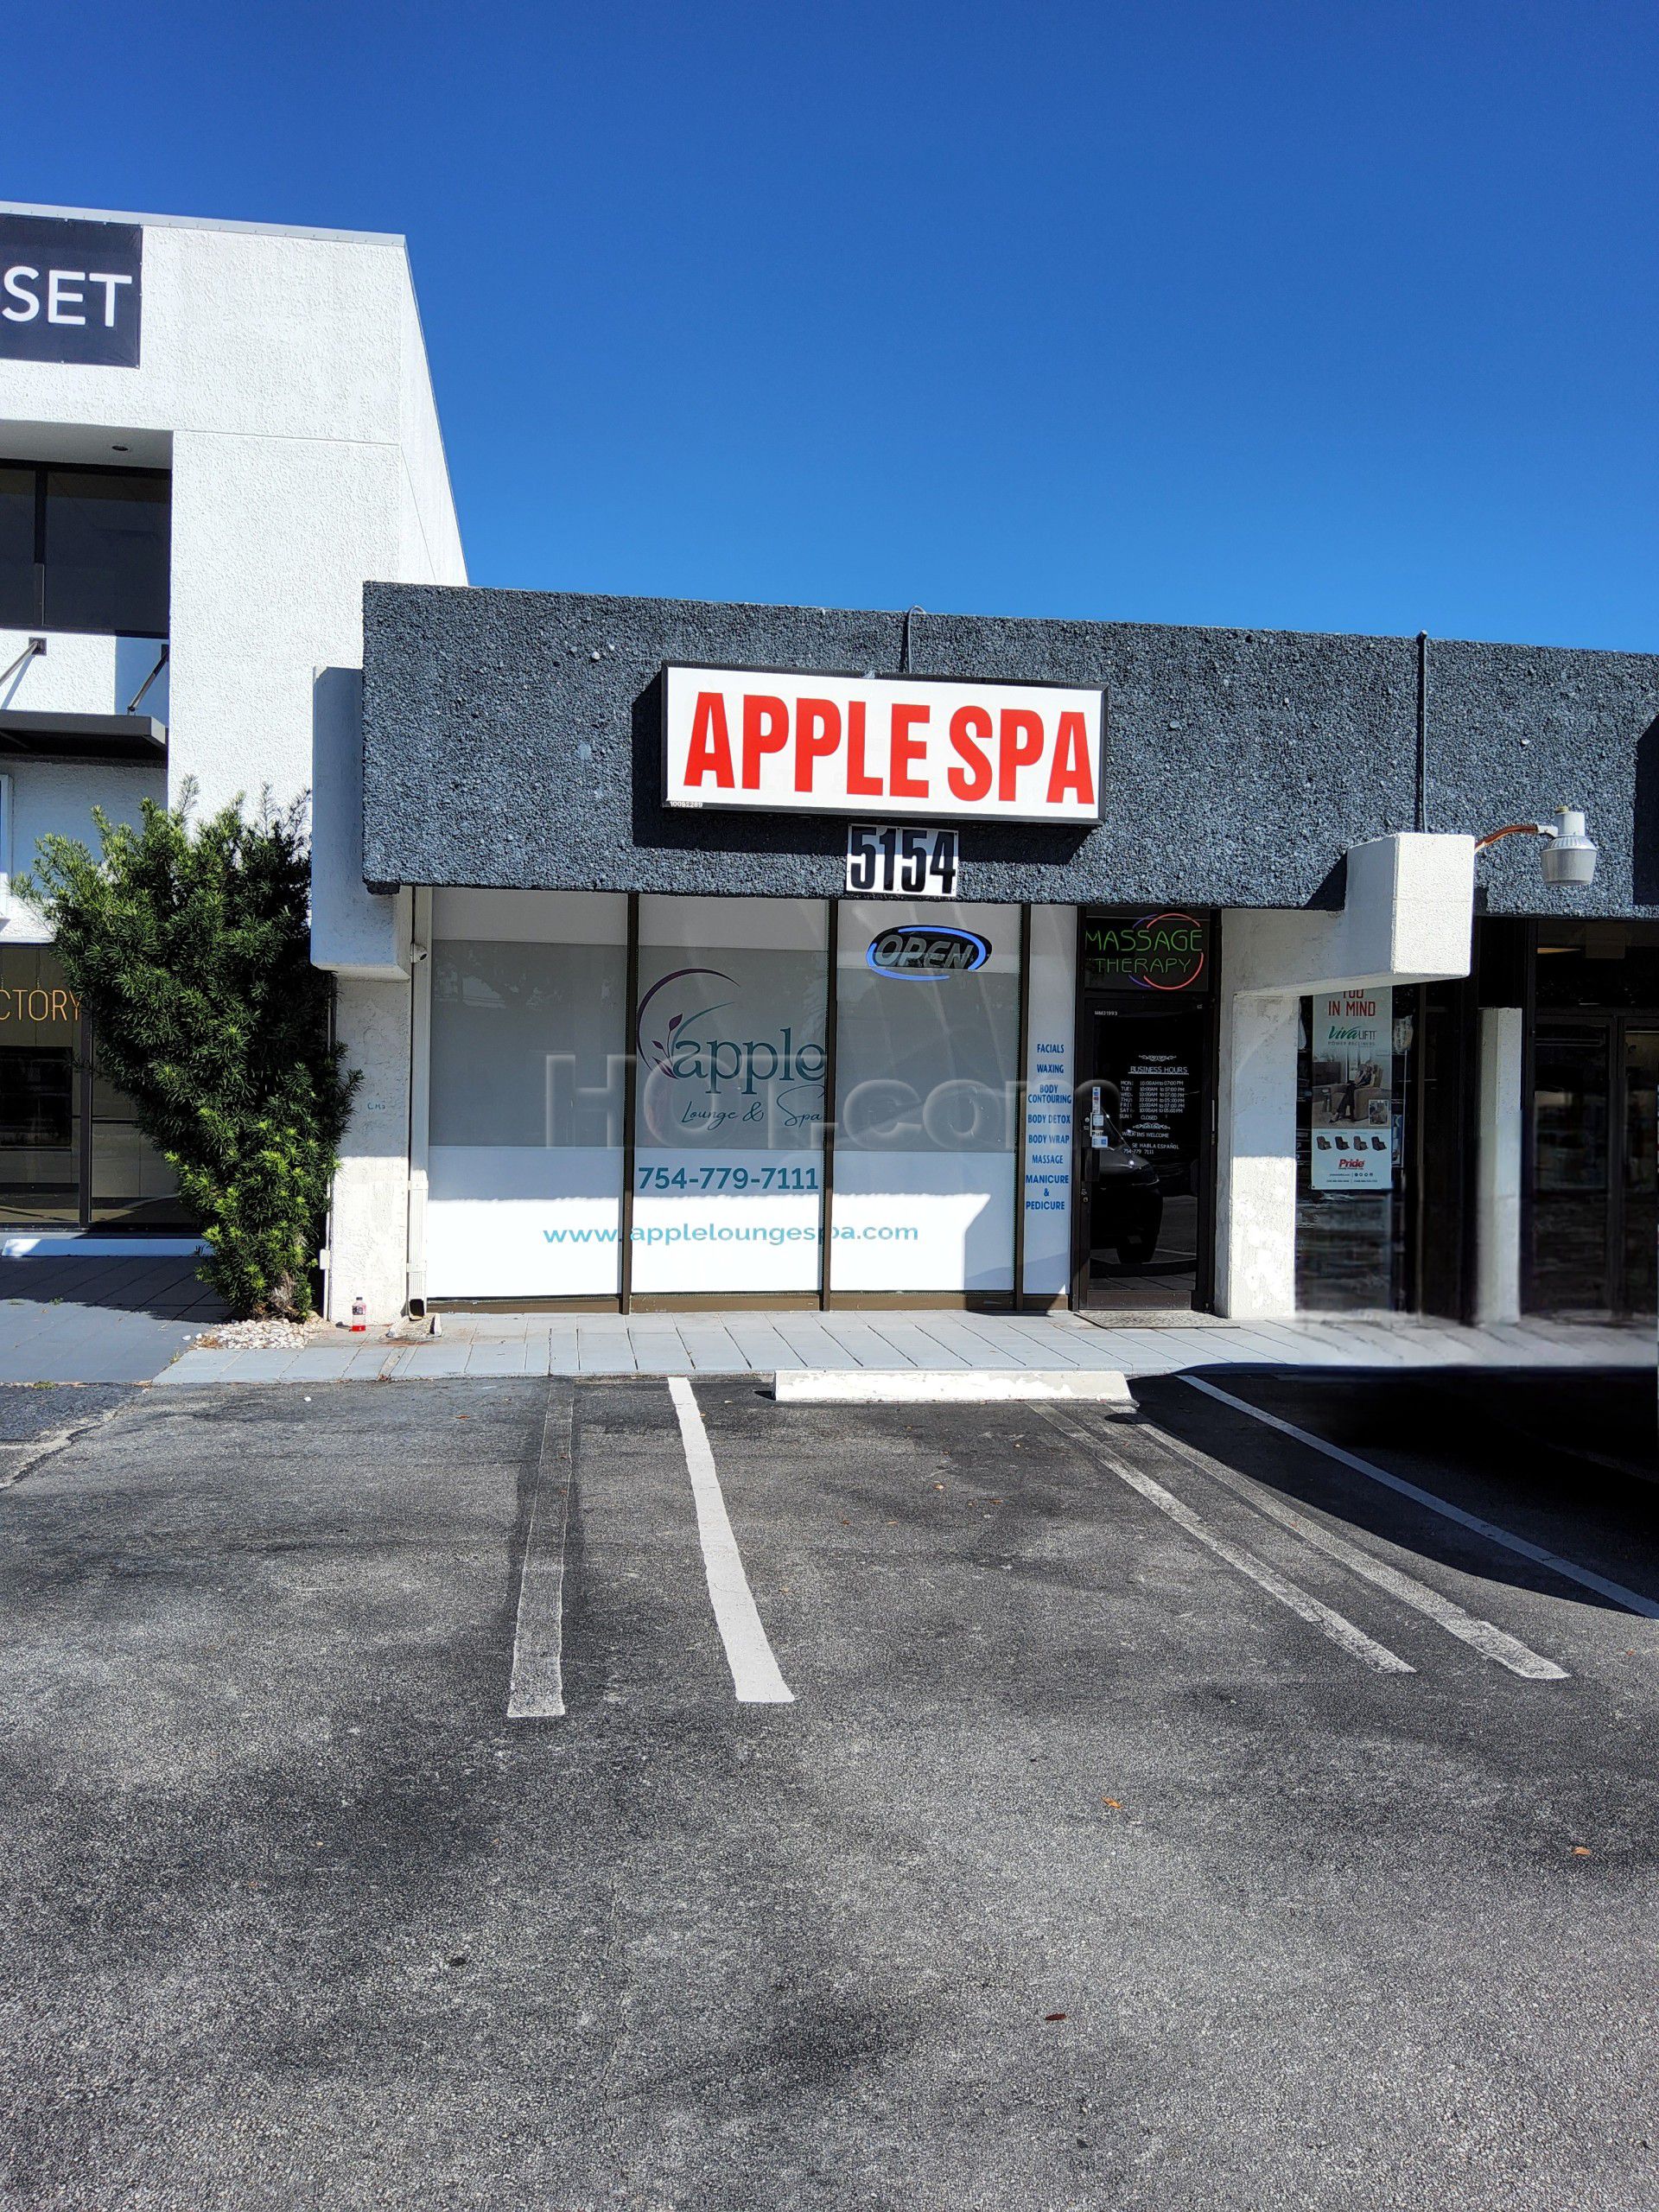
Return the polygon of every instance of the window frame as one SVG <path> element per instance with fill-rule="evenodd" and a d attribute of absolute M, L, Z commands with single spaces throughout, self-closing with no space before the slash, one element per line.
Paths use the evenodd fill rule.
<path fill-rule="evenodd" d="M 29 626 L 49 634 L 106 636 L 164 640 L 170 637 L 171 601 L 171 470 L 154 467 L 111 467 L 102 464 L 54 461 L 43 461 L 0 454 L 0 468 L 29 471 L 34 476 L 34 575 L 33 610 Z M 47 563 L 46 558 L 48 474 L 106 477 L 116 476 L 166 483 L 170 489 L 168 502 L 168 624 L 162 629 L 92 629 L 48 625 L 45 615 Z"/>
<path fill-rule="evenodd" d="M 0 772 L 0 920 L 10 919 L 13 912 L 12 884 L 14 871 L 14 839 L 15 822 L 13 779 L 10 772 Z"/>

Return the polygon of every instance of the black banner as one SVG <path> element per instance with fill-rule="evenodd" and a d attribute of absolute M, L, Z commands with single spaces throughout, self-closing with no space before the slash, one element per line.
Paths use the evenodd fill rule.
<path fill-rule="evenodd" d="M 140 226 L 12 213 L 0 215 L 0 359 L 137 367 L 140 359 L 143 231 Z"/>

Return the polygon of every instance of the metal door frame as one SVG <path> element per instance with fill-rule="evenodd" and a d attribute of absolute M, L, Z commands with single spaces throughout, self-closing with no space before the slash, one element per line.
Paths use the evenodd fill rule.
<path fill-rule="evenodd" d="M 1191 1312 L 1214 1312 L 1219 1089 L 1221 917 L 1214 909 L 1197 908 L 1209 932 L 1209 959 L 1215 974 L 1207 999 L 1184 1003 L 1200 1017 L 1205 1068 L 1198 1109 L 1198 1253 Z M 1092 903 L 1077 907 L 1076 988 L 1072 1058 L 1073 1077 L 1071 1201 L 1072 1261 L 1069 1303 L 1072 1311 L 1107 1313 L 1137 1310 L 1091 1305 L 1088 1298 L 1090 1252 L 1085 1221 L 1086 1165 L 1086 1116 L 1081 1103 L 1090 1077 L 1084 1071 L 1095 1013 L 1103 1003 L 1122 1004 L 1119 995 L 1084 990 L 1084 931 L 1089 915 L 1135 911 Z M 1136 1009 L 1149 1014 L 1174 1014 L 1182 1008 L 1168 1002 Z"/>

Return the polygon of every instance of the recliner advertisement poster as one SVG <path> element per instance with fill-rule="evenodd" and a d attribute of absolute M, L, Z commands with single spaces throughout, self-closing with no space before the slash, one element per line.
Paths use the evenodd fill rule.
<path fill-rule="evenodd" d="M 1319 1191 L 1388 1192 L 1393 1187 L 1393 1032 L 1391 992 L 1374 990 L 1318 996 L 1312 1006 L 1310 1134 L 1313 1188 Z"/>

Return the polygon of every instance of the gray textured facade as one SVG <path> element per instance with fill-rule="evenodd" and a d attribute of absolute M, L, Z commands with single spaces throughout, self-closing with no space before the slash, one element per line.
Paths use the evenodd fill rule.
<path fill-rule="evenodd" d="M 372 583 L 365 603 L 364 877 L 372 883 L 829 897 L 843 888 L 845 830 L 835 818 L 668 810 L 661 803 L 661 668 L 669 662 L 1102 685 L 1108 694 L 1108 739 L 1101 824 L 1085 832 L 1026 824 L 964 824 L 960 894 L 969 899 L 1299 907 L 1325 899 L 1346 849 L 1380 834 L 1415 829 L 1476 834 L 1568 804 L 1583 807 L 1603 857 L 1592 890 L 1549 897 L 1548 912 L 1659 916 L 1659 656 L 1431 639 L 1421 746 L 1416 639 L 958 616 Z M 1483 859 L 1480 882 L 1491 912 L 1543 912 L 1536 856 L 1516 839 Z"/>

